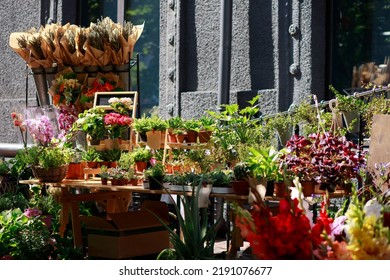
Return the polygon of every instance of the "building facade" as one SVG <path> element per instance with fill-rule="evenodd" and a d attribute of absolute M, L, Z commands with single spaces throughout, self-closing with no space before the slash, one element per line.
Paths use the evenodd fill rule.
<path fill-rule="evenodd" d="M 347 49 L 345 57 L 354 50 L 369 54 L 365 57 L 356 55 L 357 63 L 362 63 L 376 59 L 377 65 L 383 54 L 375 53 L 375 49 L 388 51 L 386 28 L 390 27 L 386 14 L 388 10 L 387 0 L 377 1 L 346 1 L 349 6 L 343 7 L 335 1 L 320 1 L 298 0 L 276 1 L 232 0 L 232 13 L 231 66 L 229 89 L 229 97 L 230 103 L 244 104 L 255 95 L 260 95 L 260 106 L 263 114 L 271 114 L 278 111 L 284 111 L 308 96 L 315 93 L 320 101 L 332 98 L 327 88 L 338 76 L 352 76 L 352 66 L 347 64 L 343 73 L 343 54 L 337 50 Z M 157 50 L 155 54 L 144 60 L 156 62 L 150 69 L 158 70 L 156 77 L 141 76 L 141 99 L 156 96 L 160 115 L 165 118 L 178 115 L 187 118 L 199 117 L 207 110 L 216 110 L 218 103 L 218 96 L 221 11 L 221 0 L 162 0 L 159 3 L 150 0 L 154 12 L 159 9 L 159 19 L 153 23 L 159 34 Z M 0 66 L 0 112 L 1 118 L 0 143 L 18 143 L 18 136 L 9 117 L 13 108 L 28 105 L 36 105 L 36 91 L 33 80 L 24 62 L 8 46 L 9 35 L 13 32 L 22 31 L 52 22 L 81 24 L 95 6 L 94 14 L 101 12 L 101 16 L 113 15 L 113 20 L 123 21 L 130 14 L 131 2 L 142 6 L 142 1 L 106 0 L 102 1 L 52 0 L 33 1 L 5 0 L 0 5 L 0 21 L 2 28 L 0 51 L 1 55 Z M 371 34 L 372 43 L 365 41 L 368 37 L 361 37 L 361 47 L 355 43 L 352 47 L 341 40 L 349 37 Z M 352 16 L 359 13 L 369 13 L 367 22 L 359 23 Z M 146 18 L 144 33 L 138 41 L 151 34 Z M 143 91 L 144 85 L 156 84 L 156 90 Z M 363 30 L 356 34 L 348 33 L 358 29 L 358 24 L 363 25 Z M 104 5 L 104 10 L 95 9 Z M 377 43 L 372 38 L 379 38 Z M 337 33 L 338 29 L 345 33 Z M 376 43 L 375 47 L 367 47 Z M 352 87 L 348 83 L 345 88 Z"/>

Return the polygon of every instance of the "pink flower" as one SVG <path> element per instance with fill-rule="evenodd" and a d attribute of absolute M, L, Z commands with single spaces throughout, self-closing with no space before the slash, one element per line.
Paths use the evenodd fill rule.
<path fill-rule="evenodd" d="M 24 211 L 24 215 L 29 218 L 39 216 L 42 214 L 42 211 L 38 209 L 34 208 L 28 208 Z"/>

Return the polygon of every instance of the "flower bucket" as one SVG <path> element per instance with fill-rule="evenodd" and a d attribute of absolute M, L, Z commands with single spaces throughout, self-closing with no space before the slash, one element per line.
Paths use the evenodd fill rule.
<path fill-rule="evenodd" d="M 148 131 L 147 133 L 146 131 L 147 141 L 147 145 L 152 149 L 160 149 L 161 147 L 161 131 Z"/>
<path fill-rule="evenodd" d="M 68 165 L 64 165 L 56 168 L 50 168 L 46 169 L 39 166 L 31 166 L 34 177 L 38 179 L 41 182 L 58 182 L 62 181 L 65 177 L 67 173 L 68 167 Z"/>

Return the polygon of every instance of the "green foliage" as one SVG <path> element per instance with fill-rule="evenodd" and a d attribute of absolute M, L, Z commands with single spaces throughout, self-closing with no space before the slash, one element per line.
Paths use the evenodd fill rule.
<path fill-rule="evenodd" d="M 0 176 L 8 175 L 9 174 L 11 170 L 10 171 L 9 163 L 7 161 L 3 160 L 0 159 Z"/>
<path fill-rule="evenodd" d="M 249 176 L 250 174 L 250 170 L 248 166 L 245 162 L 240 162 L 236 164 L 233 169 L 234 179 L 237 180 L 243 180 Z"/>
<path fill-rule="evenodd" d="M 250 148 L 248 157 L 245 160 L 246 165 L 248 166 L 253 176 L 259 178 L 266 178 L 269 180 L 273 180 L 277 175 L 279 171 L 279 161 L 281 154 L 282 156 L 283 151 L 278 151 L 271 146 L 264 148 Z"/>
<path fill-rule="evenodd" d="M 148 162 L 152 157 L 153 156 L 151 151 L 148 149 L 144 147 L 139 147 L 135 149 L 130 153 L 133 155 L 135 163 L 136 162 Z"/>
<path fill-rule="evenodd" d="M 176 117 L 172 117 L 167 120 L 168 124 L 169 125 L 167 126 L 173 130 L 180 128 L 183 128 L 183 119 L 179 116 L 174 116 Z"/>
<path fill-rule="evenodd" d="M 123 153 L 124 154 L 121 149 L 119 149 L 113 148 L 115 149 L 111 149 L 105 150 L 100 152 L 100 154 L 102 161 L 112 162 L 116 162 L 119 161 Z"/>
<path fill-rule="evenodd" d="M 134 119 L 133 128 L 134 126 L 135 131 L 137 131 L 139 133 L 146 133 L 146 132 L 151 130 L 152 129 L 150 123 L 150 118 L 145 115 L 144 115 L 140 118 L 138 118 Z"/>
<path fill-rule="evenodd" d="M 41 193 L 42 187 L 40 186 L 34 186 L 30 188 L 33 194 L 33 195 L 29 201 L 28 206 L 29 204 L 29 208 L 35 208 L 41 210 L 43 215 L 51 215 L 56 216 L 59 212 L 61 207 L 60 205 L 55 199 L 52 195 L 48 194 L 45 195 Z"/>
<path fill-rule="evenodd" d="M 50 242 L 50 233 L 47 227 L 39 217 L 33 217 L 29 218 L 23 214 L 23 213 L 19 208 L 15 209 L 7 210 L 0 213 L 0 255 L 11 255 L 14 259 L 29 260 L 48 260 L 53 252 L 53 246 Z"/>
<path fill-rule="evenodd" d="M 82 152 L 81 156 L 81 160 L 87 162 L 102 162 L 103 160 L 100 152 L 93 148 L 89 148 Z"/>
<path fill-rule="evenodd" d="M 23 160 L 25 165 L 36 165 L 42 167 L 46 169 L 52 167 L 56 168 L 70 163 L 72 158 L 72 150 L 68 148 L 59 146 L 51 147 L 36 146 L 32 146 L 25 149 L 21 152 L 22 156 L 18 157 L 18 160 Z"/>
<path fill-rule="evenodd" d="M 183 128 L 189 131 L 194 131 L 199 132 L 201 123 L 200 122 L 199 120 L 194 119 L 190 119 L 188 120 L 184 120 L 183 124 Z"/>
<path fill-rule="evenodd" d="M 165 175 L 165 170 L 164 165 L 160 163 L 156 163 L 155 165 L 150 167 L 145 170 L 144 174 L 146 177 L 163 178 Z"/>
<path fill-rule="evenodd" d="M 170 232 L 170 240 L 174 249 L 174 253 L 170 253 L 168 254 L 170 258 L 176 258 L 180 260 L 187 260 L 214 259 L 213 251 L 215 239 L 217 222 L 210 227 L 208 225 L 208 221 L 207 208 L 198 208 L 198 198 L 200 185 L 194 186 L 193 185 L 191 199 L 186 196 L 180 196 L 181 203 L 180 210 L 176 203 L 173 204 L 177 213 L 179 213 L 177 217 L 180 228 L 181 229 L 182 237 L 176 231 L 172 229 L 156 216 L 164 225 L 166 229 Z M 165 259 L 163 253 L 158 259 Z M 173 198 L 172 201 L 176 201 Z M 183 212 L 185 214 L 179 214 Z"/>
<path fill-rule="evenodd" d="M 129 170 L 129 169 L 133 168 L 135 162 L 134 158 L 134 154 L 133 154 L 129 152 L 122 152 L 118 161 L 118 164 L 121 168 L 125 170 Z"/>
<path fill-rule="evenodd" d="M 103 139 L 106 133 L 104 124 L 104 120 L 105 110 L 98 108 L 92 108 L 87 110 L 79 114 L 77 121 L 73 123 L 69 136 L 72 137 L 75 132 L 80 131 L 86 132 L 92 139 Z"/>
<path fill-rule="evenodd" d="M 209 173 L 208 172 L 209 179 L 212 183 L 213 187 L 222 187 L 227 188 L 231 186 L 231 182 L 233 178 L 233 174 L 231 170 L 214 170 Z"/>
<path fill-rule="evenodd" d="M 259 108 L 255 105 L 254 105 L 258 98 L 256 97 L 248 103 L 251 105 L 240 110 L 237 104 L 222 105 L 222 112 L 215 112 L 209 111 L 210 116 L 216 120 L 216 126 L 212 137 L 215 148 L 217 150 L 216 154 L 218 154 L 224 159 L 220 159 L 226 162 L 231 162 L 238 159 L 239 155 L 238 151 L 240 145 L 247 145 L 247 146 L 264 142 L 262 139 L 260 119 L 255 117 L 259 112 Z"/>
<path fill-rule="evenodd" d="M 11 209 L 18 208 L 24 211 L 28 206 L 29 201 L 28 200 L 22 193 L 15 193 L 17 194 L 11 193 L 4 193 L 0 198 L 0 212 Z"/>

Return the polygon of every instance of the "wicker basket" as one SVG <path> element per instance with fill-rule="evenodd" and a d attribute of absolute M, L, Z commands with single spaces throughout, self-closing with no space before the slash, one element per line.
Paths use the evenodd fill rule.
<path fill-rule="evenodd" d="M 64 165 L 56 168 L 50 168 L 46 169 L 39 166 L 32 166 L 32 168 L 33 174 L 35 178 L 39 179 L 40 182 L 58 182 L 62 181 L 65 177 L 67 173 L 68 167 L 68 165 Z"/>

